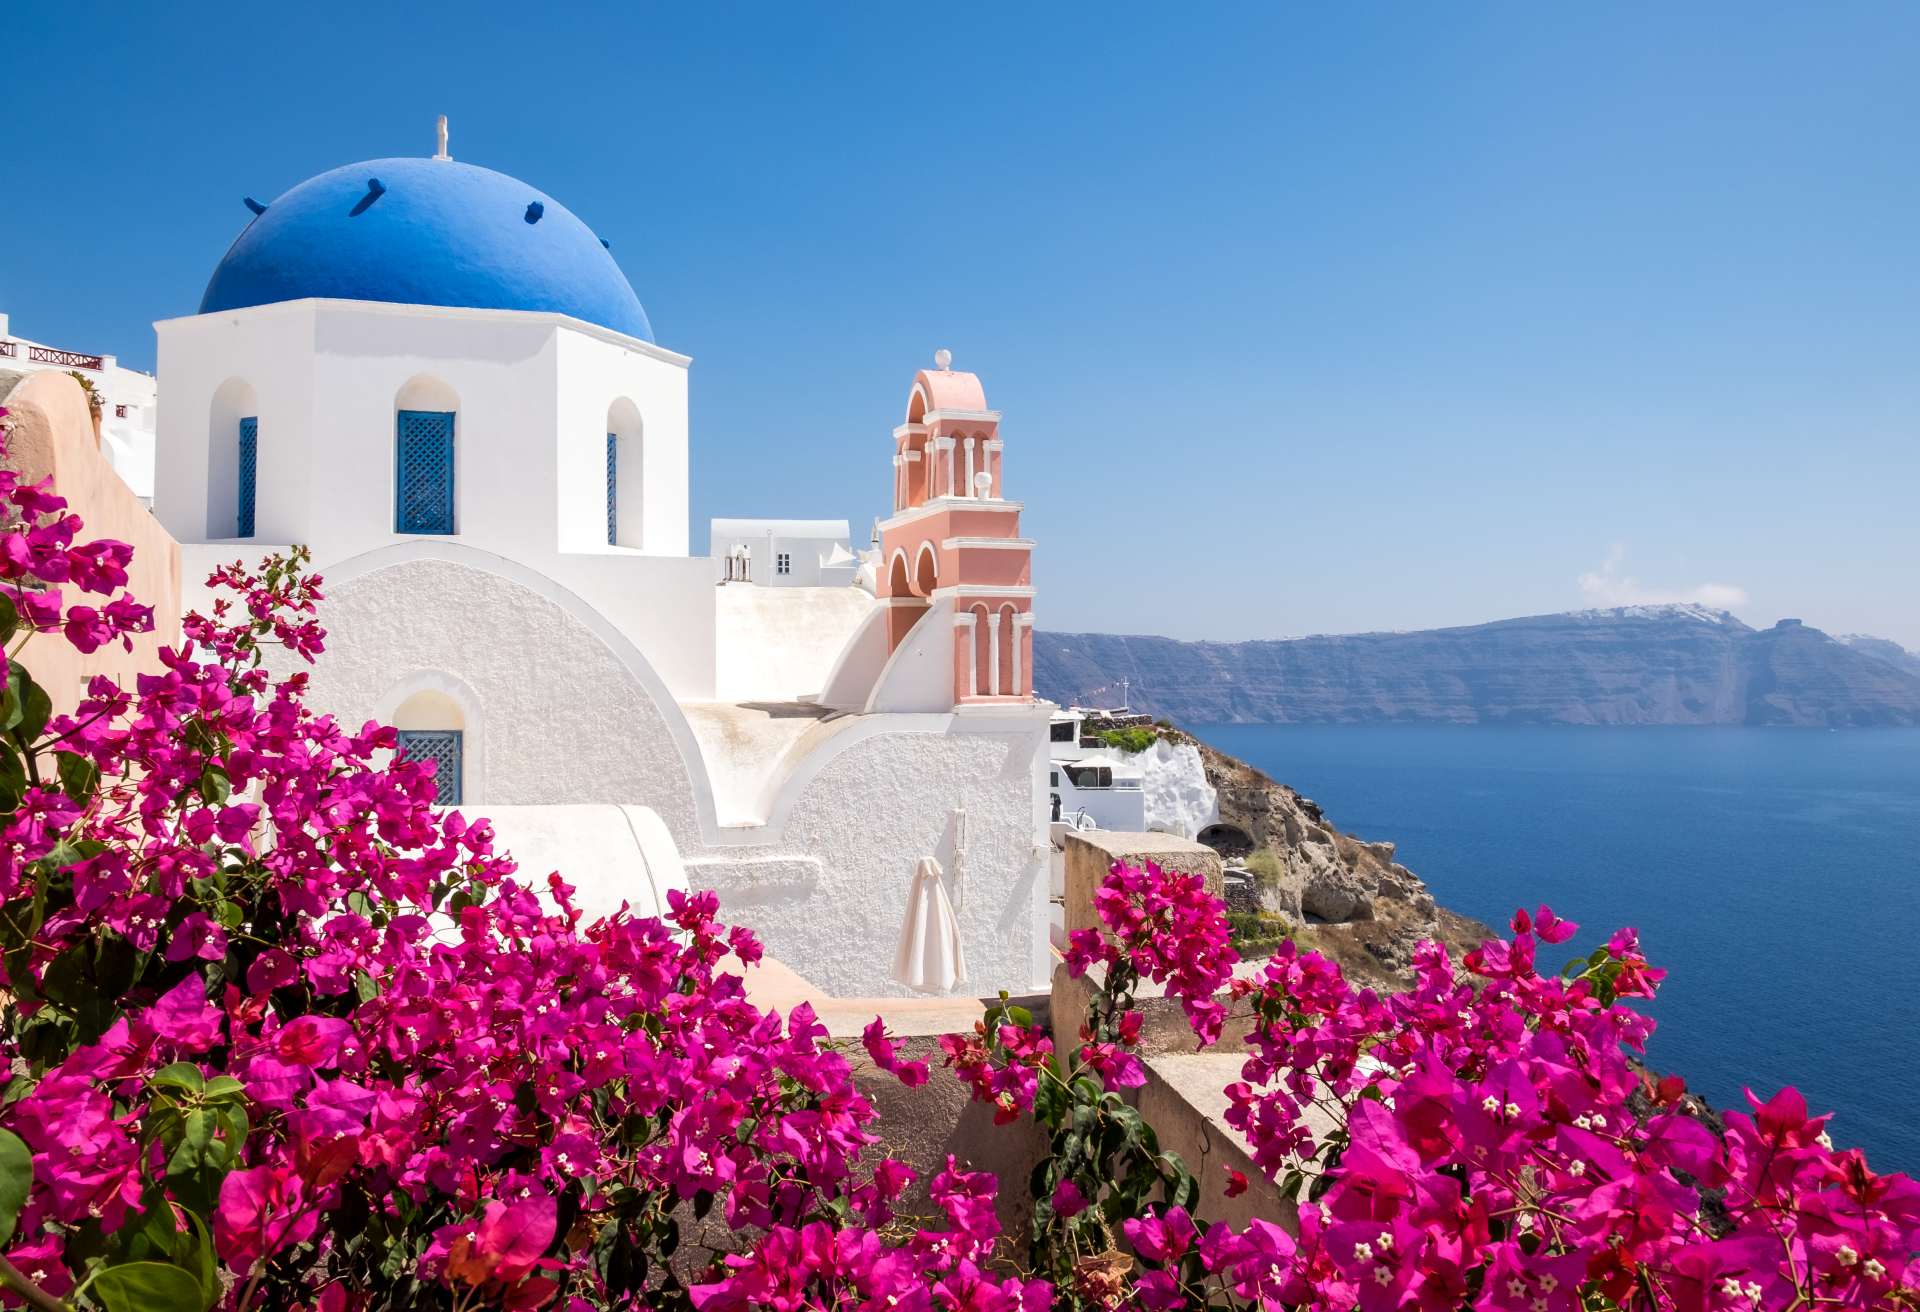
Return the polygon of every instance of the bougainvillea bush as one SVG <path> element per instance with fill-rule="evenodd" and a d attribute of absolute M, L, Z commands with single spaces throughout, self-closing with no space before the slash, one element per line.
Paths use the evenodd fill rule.
<path fill-rule="evenodd" d="M 1351 987 L 1331 962 L 1286 946 L 1257 973 L 1237 977 L 1222 908 L 1193 876 L 1119 867 L 1097 895 L 1103 930 L 1074 934 L 1066 965 L 1094 982 L 1092 1007 L 1070 1043 L 1003 998 L 971 1033 L 942 1041 L 947 1065 L 1003 1124 L 1032 1120 L 1051 1145 L 1027 1182 L 1035 1216 L 1026 1236 L 999 1233 L 996 1180 L 950 1159 L 925 1182 L 931 1215 L 897 1215 L 915 1173 L 876 1151 L 875 1113 L 810 1010 L 773 1015 L 747 1001 L 739 973 L 760 956 L 752 935 L 720 926 L 712 894 L 672 895 L 667 917 L 584 920 L 558 876 L 529 888 L 483 822 L 434 808 L 432 766 L 395 759 L 392 729 L 343 726 L 305 706 L 306 675 L 271 673 L 264 649 L 320 657 L 319 588 L 300 552 L 214 577 L 228 595 L 128 690 L 96 678 L 72 713 L 58 714 L 30 672 L 37 643 L 92 650 L 151 628 L 151 615 L 124 591 L 128 547 L 89 541 L 57 496 L 0 473 L 0 976 L 6 1085 L 0 1091 L 0 1304 L 114 1311 L 228 1309 L 887 1309 L 1001 1312 L 1096 1308 L 1487 1309 L 1516 1312 L 1919 1306 L 1920 1188 L 1837 1149 L 1791 1089 L 1711 1129 L 1675 1081 L 1653 1081 L 1629 1062 L 1652 1026 L 1630 1006 L 1659 983 L 1629 931 L 1553 976 L 1535 970 L 1535 952 L 1573 932 L 1544 908 L 1455 965 L 1438 946 L 1421 949 L 1414 989 L 1386 999 Z M 1239 1230 L 1206 1219 L 1248 1181 L 1165 1153 L 1128 1098 L 1146 1079 L 1139 994 L 1149 982 L 1177 1001 L 1199 1042 L 1247 1045 L 1228 1113 L 1287 1202 Z M 862 1043 L 870 1063 L 914 1088 L 931 1078 L 874 1022 Z"/>
<path fill-rule="evenodd" d="M 485 824 L 434 809 L 431 765 L 393 760 L 390 728 L 348 729 L 304 707 L 305 674 L 273 680 L 260 659 L 270 643 L 311 660 L 324 646 L 312 614 L 319 590 L 298 556 L 215 577 L 231 594 L 129 691 L 97 678 L 73 714 L 57 715 L 29 672 L 34 644 L 71 643 L 85 651 L 150 627 L 152 617 L 129 598 L 91 604 L 125 584 L 126 545 L 74 542 L 81 525 L 50 492 L 0 470 L 0 636 L 11 652 L 0 707 L 0 946 L 8 1081 L 0 1098 L 0 1279 L 6 1302 L 127 1309 L 685 1307 L 695 1298 L 673 1266 L 683 1224 L 758 1235 L 762 1262 L 822 1248 L 904 1288 L 1001 1290 L 977 1263 L 993 1240 L 977 1217 L 993 1183 L 955 1168 L 930 1183 L 954 1219 L 880 1260 L 862 1254 L 913 1173 L 866 1153 L 874 1113 L 805 1006 L 782 1018 L 753 1008 L 722 959 L 751 964 L 761 951 L 749 934 L 717 925 L 712 894 L 673 895 L 668 920 L 619 915 L 585 926 L 556 877 L 540 898 L 517 880 Z M 754 1289 L 755 1272 L 720 1270 L 713 1284 Z"/>

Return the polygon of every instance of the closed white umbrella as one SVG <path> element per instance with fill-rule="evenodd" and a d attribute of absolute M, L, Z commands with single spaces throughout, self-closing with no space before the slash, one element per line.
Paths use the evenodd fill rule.
<path fill-rule="evenodd" d="M 940 862 L 930 856 L 919 859 L 909 892 L 907 912 L 892 971 L 892 978 L 917 992 L 946 993 L 967 978 L 959 923 L 945 888 Z"/>

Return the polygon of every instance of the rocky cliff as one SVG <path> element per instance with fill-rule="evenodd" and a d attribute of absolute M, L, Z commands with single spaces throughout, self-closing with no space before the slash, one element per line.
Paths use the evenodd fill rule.
<path fill-rule="evenodd" d="M 1226 722 L 1333 723 L 1403 722 L 1638 725 L 1677 724 L 1844 726 L 1920 725 L 1920 671 L 1888 653 L 1913 658 L 1890 642 L 1835 639 L 1794 619 L 1757 631 L 1727 613 L 1690 606 L 1659 606 L 1576 612 L 1409 633 L 1378 633 L 1239 643 L 1187 642 L 1155 637 L 1037 632 L 1034 641 L 1035 680 L 1040 694 L 1064 704 L 1113 704 L 1124 695 L 1134 708 L 1189 724 Z"/>
<path fill-rule="evenodd" d="M 1314 802 L 1245 763 L 1177 730 L 1167 732 L 1172 743 L 1195 745 L 1218 801 L 1220 827 L 1206 836 L 1262 874 L 1252 899 L 1294 928 L 1294 940 L 1336 959 L 1358 980 L 1380 986 L 1404 987 L 1413 947 L 1426 938 L 1442 941 L 1458 956 L 1493 933 L 1486 925 L 1439 906 L 1421 878 L 1396 861 L 1393 842 L 1367 842 L 1336 829 Z"/>

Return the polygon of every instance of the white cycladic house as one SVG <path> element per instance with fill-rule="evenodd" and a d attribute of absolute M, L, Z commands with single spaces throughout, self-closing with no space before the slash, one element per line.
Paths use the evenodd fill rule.
<path fill-rule="evenodd" d="M 851 550 L 848 520 L 831 520 L 717 518 L 710 521 L 710 554 L 722 570 L 722 580 L 784 587 L 851 586 L 861 563 Z"/>
<path fill-rule="evenodd" d="M 687 357 L 663 347 L 608 247 L 569 209 L 524 182 L 444 156 L 361 162 L 317 175 L 259 209 L 212 274 L 199 313 L 156 324 L 167 405 L 160 414 L 154 512 L 181 544 L 187 596 L 213 565 L 303 542 L 325 582 L 328 651 L 313 672 L 313 701 L 353 727 L 375 717 L 400 728 L 403 751 L 435 760 L 442 798 L 479 814 L 508 807 L 520 832 L 549 836 L 573 814 L 538 809 L 599 806 L 598 818 L 654 814 L 674 853 L 649 835 L 644 860 L 603 863 L 582 888 L 589 906 L 651 900 L 630 872 L 677 860 L 688 884 L 718 890 L 726 917 L 757 929 L 785 964 L 841 997 L 902 991 L 888 976 L 918 860 L 933 855 L 945 870 L 973 975 L 960 991 L 1033 988 L 1047 980 L 1046 708 L 1032 700 L 1024 629 L 1008 623 L 1007 689 L 977 696 L 956 663 L 958 622 L 951 593 L 892 603 L 856 586 L 844 521 L 759 523 L 754 581 L 801 583 L 788 589 L 726 588 L 718 520 L 713 557 L 689 556 Z M 946 387 L 980 393 L 976 378 L 921 370 L 913 396 Z M 865 483 L 888 439 L 879 420 L 874 455 L 848 450 L 849 477 Z M 971 502 L 995 524 L 1017 524 L 1016 503 Z M 944 546 L 955 585 L 982 567 Z M 1007 594 L 1028 605 L 1024 576 Z"/>
<path fill-rule="evenodd" d="M 71 373 L 86 380 L 100 400 L 100 448 L 120 478 L 144 502 L 152 504 L 157 394 L 156 376 L 120 366 L 115 355 L 98 355 L 59 348 L 11 335 L 8 315 L 0 312 L 0 372 L 30 373 L 48 371 Z"/>

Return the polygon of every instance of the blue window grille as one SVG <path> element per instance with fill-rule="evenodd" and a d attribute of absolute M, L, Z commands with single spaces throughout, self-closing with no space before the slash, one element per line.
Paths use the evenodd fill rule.
<path fill-rule="evenodd" d="M 607 541 L 609 545 L 617 544 L 617 470 L 618 440 L 616 434 L 608 433 L 606 440 L 606 517 Z"/>
<path fill-rule="evenodd" d="M 397 433 L 396 531 L 401 533 L 454 534 L 455 453 L 453 412 L 399 411 Z"/>
<path fill-rule="evenodd" d="M 398 755 L 407 760 L 432 760 L 436 766 L 437 805 L 459 805 L 462 800 L 462 764 L 463 734 L 458 730 L 398 730 Z"/>
<path fill-rule="evenodd" d="M 257 463 L 257 417 L 240 418 L 238 429 L 238 455 L 236 501 L 236 537 L 251 538 L 255 533 L 255 522 Z"/>

